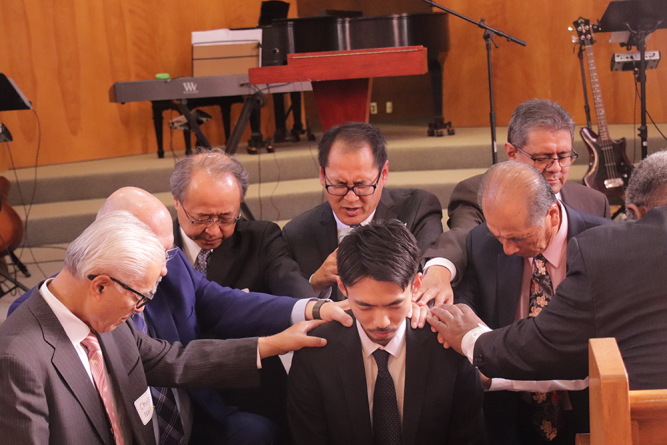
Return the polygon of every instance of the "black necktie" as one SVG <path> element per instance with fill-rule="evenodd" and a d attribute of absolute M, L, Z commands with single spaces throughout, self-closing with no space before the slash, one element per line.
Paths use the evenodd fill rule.
<path fill-rule="evenodd" d="M 172 388 L 162 387 L 150 387 L 151 392 L 157 416 L 159 432 L 159 439 L 158 443 L 161 445 L 185 445 L 184 430 Z M 136 327 L 144 333 L 148 334 L 148 328 L 143 313 L 133 313 L 132 318 Z"/>
<path fill-rule="evenodd" d="M 401 425 L 394 383 L 387 366 L 390 353 L 382 349 L 378 349 L 372 353 L 378 367 L 378 372 L 375 384 L 373 403 L 373 421 L 374 445 L 401 445 Z"/>

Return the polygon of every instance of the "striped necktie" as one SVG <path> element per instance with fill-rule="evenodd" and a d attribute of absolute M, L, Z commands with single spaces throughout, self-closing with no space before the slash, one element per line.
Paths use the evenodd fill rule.
<path fill-rule="evenodd" d="M 116 445 L 124 445 L 122 434 L 116 411 L 115 411 L 112 398 L 105 371 L 104 360 L 99 342 L 96 336 L 91 332 L 81 342 L 82 347 L 86 350 L 90 364 L 91 372 L 96 386 L 102 400 L 110 422 L 112 431 Z"/>

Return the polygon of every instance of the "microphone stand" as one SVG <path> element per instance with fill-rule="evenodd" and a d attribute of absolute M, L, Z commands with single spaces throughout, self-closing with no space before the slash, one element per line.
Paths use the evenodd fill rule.
<path fill-rule="evenodd" d="M 526 42 L 491 27 L 486 24 L 483 18 L 478 21 L 469 18 L 448 8 L 442 6 L 431 0 L 422 0 L 432 6 L 476 25 L 480 28 L 485 30 L 483 38 L 486 43 L 489 87 L 490 109 L 490 119 L 492 143 L 492 159 L 493 165 L 497 163 L 496 123 L 494 105 L 494 100 L 492 76 L 491 49 L 491 41 L 497 49 L 498 46 L 493 39 L 494 35 L 507 39 L 508 42 L 516 43 L 522 46 L 526 46 Z"/>

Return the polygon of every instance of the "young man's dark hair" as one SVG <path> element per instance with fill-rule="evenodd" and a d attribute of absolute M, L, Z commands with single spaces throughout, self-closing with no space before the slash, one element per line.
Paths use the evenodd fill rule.
<path fill-rule="evenodd" d="M 403 223 L 397 220 L 387 220 L 373 223 L 357 228 L 344 238 L 339 247 L 337 256 L 338 272 L 343 284 L 346 288 L 355 284 L 364 277 L 369 277 L 376 281 L 389 282 L 397 284 L 403 289 L 412 284 L 419 267 L 420 251 L 416 240 Z"/>

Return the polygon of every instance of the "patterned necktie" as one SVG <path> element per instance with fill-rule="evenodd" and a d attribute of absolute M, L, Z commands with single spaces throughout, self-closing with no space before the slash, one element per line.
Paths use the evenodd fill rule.
<path fill-rule="evenodd" d="M 552 391 L 545 393 L 536 392 L 530 394 L 535 410 L 533 417 L 533 422 L 537 428 L 540 436 L 549 441 L 553 440 L 556 436 L 559 429 L 563 427 L 563 412 L 562 399 L 564 391 Z M 531 280 L 529 306 L 529 317 L 534 317 L 538 316 L 542 309 L 548 305 L 554 293 L 553 285 L 549 274 L 546 268 L 547 264 L 546 258 L 540 254 L 533 258 L 534 269 Z"/>
<path fill-rule="evenodd" d="M 185 445 L 184 429 L 182 424 L 180 415 L 172 388 L 164 387 L 150 387 L 158 422 L 159 436 L 158 444 L 163 445 Z M 132 317 L 136 327 L 144 333 L 148 334 L 147 324 L 144 317 L 143 312 L 137 313 L 135 312 Z"/>
<path fill-rule="evenodd" d="M 388 369 L 388 360 L 390 354 L 386 351 L 378 348 L 372 354 L 378 366 L 378 372 L 375 385 L 373 401 L 373 421 L 374 445 L 401 445 L 401 425 L 394 383 Z"/>
<path fill-rule="evenodd" d="M 104 360 L 99 342 L 96 336 L 91 331 L 86 338 L 80 342 L 82 347 L 86 350 L 90 364 L 91 371 L 95 384 L 103 402 L 106 411 L 111 424 L 111 429 L 116 445 L 124 445 L 124 442 L 117 415 L 113 405 L 111 393 L 104 370 L 105 369 Z"/>
<path fill-rule="evenodd" d="M 195 270 L 196 270 L 206 275 L 207 268 L 207 264 L 208 258 L 212 252 L 212 249 L 201 249 L 196 259 L 194 266 Z"/>

